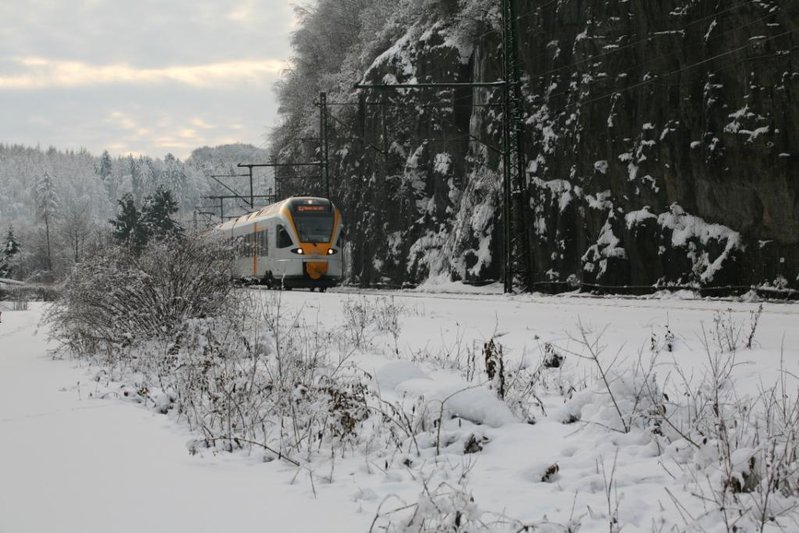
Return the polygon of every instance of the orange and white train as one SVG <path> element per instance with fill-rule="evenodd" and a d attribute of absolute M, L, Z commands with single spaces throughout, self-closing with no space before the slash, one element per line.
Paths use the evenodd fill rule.
<path fill-rule="evenodd" d="M 236 251 L 237 255 L 234 265 L 234 276 L 241 279 L 264 283 L 274 288 L 306 288 L 324 290 L 339 283 L 342 276 L 342 251 L 340 245 L 342 222 L 341 213 L 328 199 L 315 197 L 293 197 L 223 223 L 215 228 L 214 233 L 219 237 L 238 241 Z"/>

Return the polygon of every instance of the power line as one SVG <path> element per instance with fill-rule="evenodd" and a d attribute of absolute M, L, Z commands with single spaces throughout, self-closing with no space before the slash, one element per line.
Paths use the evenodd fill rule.
<path fill-rule="evenodd" d="M 411 107 L 425 109 L 438 109 L 450 107 L 464 107 L 454 103 L 455 100 L 462 100 L 469 97 L 469 95 L 456 97 L 452 98 L 453 102 L 447 102 L 424 104 L 407 104 L 388 102 L 366 102 L 365 105 L 371 107 Z M 327 106 L 334 107 L 353 107 L 361 105 L 356 102 L 328 102 Z M 501 107 L 501 104 L 473 104 L 469 104 L 469 107 Z"/>
<path fill-rule="evenodd" d="M 645 85 L 659 81 L 663 79 L 730 55 L 750 47 L 770 41 L 789 34 L 797 30 L 789 30 L 754 42 L 750 42 L 745 45 L 738 47 L 675 70 L 662 74 L 653 75 L 653 77 L 634 84 L 588 100 L 582 100 L 570 104 L 566 104 L 564 108 L 572 106 L 580 106 L 589 104 Z M 569 94 L 574 91 L 563 91 L 563 92 L 551 94 L 547 96 L 548 99 Z"/>
<path fill-rule="evenodd" d="M 576 71 L 577 66 L 596 59 L 606 57 L 640 43 L 648 40 L 644 39 L 635 43 L 611 50 L 606 53 L 596 55 L 574 63 L 553 69 L 531 76 L 533 78 L 541 80 L 545 79 L 548 75 L 556 73 L 567 69 Z M 708 41 L 712 41 L 720 38 L 725 35 L 739 31 L 744 28 L 762 21 L 773 15 L 773 12 L 761 18 L 749 22 L 738 27 L 729 29 L 711 37 Z M 583 87 L 607 81 L 610 78 L 596 77 L 586 83 L 583 83 Z M 675 50 L 669 53 L 659 56 L 657 60 L 674 57 L 681 53 L 681 50 Z M 685 31 L 683 30 L 673 30 L 676 31 Z"/>
<path fill-rule="evenodd" d="M 541 73 L 536 74 L 534 77 L 539 79 L 563 70 L 570 70 L 582 64 L 590 62 L 607 57 L 635 46 L 650 41 L 656 33 L 650 32 L 647 36 L 640 39 L 615 48 L 585 58 L 581 60 L 557 67 Z M 742 2 L 716 13 L 692 21 L 684 26 L 667 30 L 670 32 L 684 32 L 692 26 L 710 19 L 714 18 L 745 5 L 749 5 L 749 2 Z M 747 26 L 757 23 L 775 14 L 772 12 L 759 19 L 752 21 L 737 28 L 725 31 L 718 35 L 711 37 L 711 39 L 717 38 L 721 35 L 725 35 L 730 32 L 737 31 Z M 678 52 L 673 50 L 669 55 L 675 54 Z"/>
<path fill-rule="evenodd" d="M 499 88 L 504 86 L 508 83 L 505 81 L 495 81 L 491 82 L 427 82 L 403 84 L 369 84 L 359 83 L 355 84 L 355 88 L 360 89 L 374 89 L 378 90 L 397 89 L 410 90 L 436 88 L 448 89 L 453 88 L 495 87 Z"/>

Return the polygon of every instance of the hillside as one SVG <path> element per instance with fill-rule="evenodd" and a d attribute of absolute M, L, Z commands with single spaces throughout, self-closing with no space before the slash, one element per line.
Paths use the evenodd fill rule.
<path fill-rule="evenodd" d="M 213 194 L 229 194 L 222 186 L 208 178 L 213 174 L 242 174 L 236 163 L 267 160 L 267 153 L 264 149 L 240 144 L 197 148 L 185 162 L 168 155 L 162 160 L 144 156 L 113 157 L 106 151 L 99 158 L 86 151 L 66 151 L 0 144 L 0 231 L 3 238 L 2 246 L 6 246 L 9 232 L 15 235 L 22 250 L 10 275 L 18 279 L 60 279 L 91 250 L 105 245 L 111 226 L 109 222 L 116 214 L 121 199 L 130 193 L 138 206 L 161 186 L 169 189 L 179 204 L 179 219 L 188 228 L 198 223 L 194 213 L 196 209 L 213 211 L 219 203 L 203 197 Z M 229 184 L 244 192 L 244 178 L 230 178 Z M 228 214 L 244 209 L 229 200 L 225 208 Z M 258 175 L 256 185 L 263 190 L 267 189 L 267 176 Z M 52 230 L 44 221 L 44 212 L 52 219 Z"/>
<path fill-rule="evenodd" d="M 518 62 L 522 82 L 524 178 L 514 183 L 518 221 L 515 271 L 521 284 L 535 290 L 561 290 L 572 286 L 682 284 L 709 287 L 756 284 L 796 288 L 799 284 L 799 176 L 797 141 L 799 72 L 796 49 L 799 4 L 748 0 L 718 6 L 712 2 L 672 0 L 655 4 L 634 1 L 563 0 L 546 2 L 517 2 Z M 305 12 L 295 38 L 295 66 L 279 89 L 284 121 L 271 135 L 282 161 L 314 159 L 320 118 L 310 102 L 321 91 L 328 92 L 332 196 L 344 207 L 352 248 L 353 280 L 362 284 L 414 284 L 436 275 L 476 282 L 502 277 L 501 155 L 502 91 L 496 88 L 354 91 L 354 83 L 486 82 L 502 79 L 502 38 L 498 3 L 474 0 L 436 2 L 363 0 L 334 3 L 321 0 L 314 10 Z M 318 180 L 296 180 L 298 192 L 319 189 Z M 339 18 L 342 25 L 322 23 Z"/>

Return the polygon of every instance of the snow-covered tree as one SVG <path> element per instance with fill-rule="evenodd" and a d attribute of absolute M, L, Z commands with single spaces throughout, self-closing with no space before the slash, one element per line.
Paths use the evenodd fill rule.
<path fill-rule="evenodd" d="M 180 191 L 185 184 L 185 173 L 181 162 L 170 153 L 169 153 L 164 157 L 162 176 L 161 177 L 162 185 L 166 185 L 171 191 Z"/>
<path fill-rule="evenodd" d="M 112 202 L 116 200 L 120 181 L 118 176 L 114 173 L 114 163 L 108 151 L 107 150 L 101 155 L 97 170 L 97 173 L 101 180 L 105 188 L 107 195 Z"/>
<path fill-rule="evenodd" d="M 146 229 L 148 237 L 161 240 L 167 237 L 178 237 L 182 235 L 183 231 L 182 227 L 172 216 L 178 212 L 178 205 L 170 190 L 163 187 L 159 187 L 154 194 L 146 199 L 142 211 L 142 221 Z"/>
<path fill-rule="evenodd" d="M 117 242 L 127 244 L 135 249 L 140 249 L 147 243 L 147 233 L 142 220 L 142 214 L 137 207 L 133 195 L 129 193 L 118 200 L 118 213 L 116 218 L 110 221 L 114 227 L 113 232 L 113 236 Z"/>
<path fill-rule="evenodd" d="M 52 255 L 52 246 L 50 229 L 50 225 L 56 213 L 58 206 L 58 197 L 54 183 L 48 172 L 44 172 L 40 179 L 36 182 L 34 191 L 36 202 L 37 213 L 44 223 L 45 229 L 47 270 L 51 271 L 53 267 Z"/>
<path fill-rule="evenodd" d="M 21 250 L 21 246 L 14 233 L 13 226 L 10 226 L 1 251 L 0 252 L 0 278 L 4 278 L 11 277 L 14 273 L 16 262 L 17 259 Z"/>
<path fill-rule="evenodd" d="M 75 263 L 79 262 L 83 254 L 83 250 L 87 241 L 92 233 L 94 225 L 91 215 L 91 210 L 87 200 L 77 201 L 66 205 L 62 208 L 58 218 L 59 234 L 68 247 L 68 251 L 71 261 Z"/>
<path fill-rule="evenodd" d="M 168 189 L 159 187 L 154 194 L 145 198 L 142 208 L 138 209 L 132 195 L 127 194 L 118 202 L 119 208 L 117 218 L 110 221 L 114 227 L 113 235 L 117 242 L 129 244 L 134 250 L 140 250 L 152 240 L 160 241 L 167 238 L 182 237 L 184 229 L 173 217 L 178 211 L 177 203 Z"/>
<path fill-rule="evenodd" d="M 133 199 L 137 202 L 140 202 L 143 196 L 143 188 L 140 168 L 136 160 L 134 160 L 132 156 L 128 156 L 128 162 L 131 191 L 133 195 Z"/>

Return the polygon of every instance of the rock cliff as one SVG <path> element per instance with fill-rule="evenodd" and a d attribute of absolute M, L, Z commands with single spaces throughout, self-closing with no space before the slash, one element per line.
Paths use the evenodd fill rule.
<path fill-rule="evenodd" d="M 799 288 L 799 15 L 799 3 L 749 0 L 724 3 L 691 0 L 563 0 L 543 2 L 519 2 L 517 23 L 523 106 L 525 175 L 519 195 L 527 212 L 517 236 L 529 252 L 517 261 L 530 269 L 530 279 L 521 280 L 530 289 L 559 290 L 580 284 L 617 287 L 689 284 L 701 287 L 764 285 Z M 497 88 L 363 90 L 360 98 L 347 87 L 331 90 L 331 97 L 350 105 L 331 109 L 331 169 L 335 198 L 345 210 L 351 247 L 352 281 L 368 284 L 417 283 L 433 275 L 476 281 L 500 279 L 502 265 L 501 150 L 502 94 Z M 364 63 L 360 75 L 366 83 L 476 82 L 502 79 L 502 48 L 495 1 L 441 2 L 411 22 Z M 283 158 L 303 154 L 298 141 L 279 136 L 273 139 Z"/>

